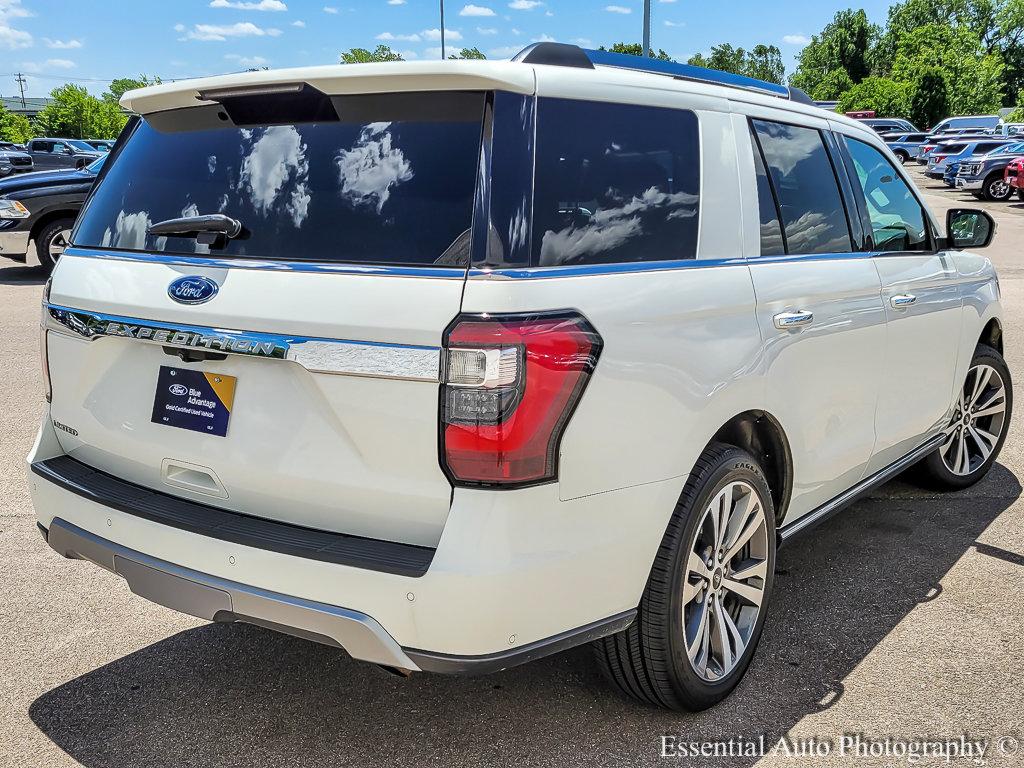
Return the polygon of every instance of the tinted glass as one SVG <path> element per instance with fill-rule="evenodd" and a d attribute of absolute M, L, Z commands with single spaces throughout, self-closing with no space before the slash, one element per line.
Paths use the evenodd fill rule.
<path fill-rule="evenodd" d="M 754 159 L 760 221 L 760 255 L 765 256 L 785 254 L 785 248 L 775 200 L 756 138 L 752 130 L 751 137 Z"/>
<path fill-rule="evenodd" d="M 538 113 L 533 230 L 533 261 L 541 266 L 688 259 L 696 256 L 698 216 L 699 160 L 697 117 L 689 111 L 559 99 L 540 99 Z"/>
<path fill-rule="evenodd" d="M 856 170 L 857 176 L 863 190 L 871 223 L 875 251 L 902 251 L 929 250 L 925 213 L 907 185 L 892 166 L 878 150 L 858 140 L 846 138 L 846 142 Z"/>
<path fill-rule="evenodd" d="M 777 123 L 755 120 L 753 124 L 764 153 L 764 158 L 781 207 L 784 230 L 789 253 L 802 254 L 848 252 L 853 249 L 844 207 L 832 165 L 818 130 Z"/>
<path fill-rule="evenodd" d="M 169 253 L 209 253 L 221 257 L 403 264 L 452 264 L 451 252 L 460 251 L 465 266 L 468 249 L 458 247 L 469 237 L 485 95 L 481 94 L 432 94 L 338 97 L 316 105 L 318 121 L 236 127 L 217 107 L 180 110 L 180 115 L 144 119 L 110 166 L 83 215 L 74 239 L 77 245 Z M 154 222 L 216 212 L 238 219 L 244 227 L 242 236 L 214 249 L 186 236 L 151 236 L 146 231 Z"/>
<path fill-rule="evenodd" d="M 973 149 L 974 153 L 980 154 L 987 153 L 996 149 L 1000 149 L 1006 146 L 1004 142 L 981 142 Z"/>

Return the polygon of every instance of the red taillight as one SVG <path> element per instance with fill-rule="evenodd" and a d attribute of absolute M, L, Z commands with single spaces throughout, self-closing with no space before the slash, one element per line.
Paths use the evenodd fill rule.
<path fill-rule="evenodd" d="M 577 313 L 462 316 L 451 325 L 445 337 L 446 357 L 441 407 L 442 437 L 442 465 L 456 484 L 517 486 L 548 482 L 557 478 L 557 455 L 562 434 L 595 366 L 601 349 L 601 338 L 585 319 Z"/>

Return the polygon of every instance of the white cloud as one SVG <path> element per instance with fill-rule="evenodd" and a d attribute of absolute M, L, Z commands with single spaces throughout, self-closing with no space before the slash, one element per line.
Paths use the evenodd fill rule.
<path fill-rule="evenodd" d="M 487 53 L 493 58 L 508 58 L 519 52 L 523 47 L 514 45 L 512 46 L 506 46 L 490 49 Z"/>
<path fill-rule="evenodd" d="M 239 66 L 246 67 L 256 67 L 265 65 L 269 62 L 266 58 L 259 56 L 245 56 L 237 54 L 225 54 L 224 58 L 227 60 L 236 62 Z"/>
<path fill-rule="evenodd" d="M 592 40 L 588 38 L 584 38 L 580 37 L 582 38 L 577 38 L 572 41 L 581 46 L 590 48 L 593 44 Z"/>
<path fill-rule="evenodd" d="M 513 0 L 508 5 L 508 7 L 514 10 L 531 10 L 544 4 L 544 3 L 539 0 Z"/>
<path fill-rule="evenodd" d="M 177 32 L 184 32 L 186 28 L 184 24 L 179 23 L 174 25 L 174 30 Z"/>
<path fill-rule="evenodd" d="M 21 5 L 21 0 L 0 0 L 0 18 L 4 19 L 23 18 L 33 17 L 33 13 Z"/>
<path fill-rule="evenodd" d="M 428 29 L 421 32 L 422 37 L 427 40 L 440 40 L 441 34 L 438 28 Z M 459 41 L 463 40 L 461 33 L 456 30 L 445 28 L 445 38 L 446 42 Z"/>
<path fill-rule="evenodd" d="M 61 40 L 56 40 L 44 37 L 43 40 L 47 47 L 53 49 L 77 49 L 82 47 L 81 41 L 74 39 L 70 39 L 65 41 Z"/>
<path fill-rule="evenodd" d="M 31 34 L 25 31 L 13 28 L 0 21 L 0 48 L 13 50 L 31 47 L 33 44 L 33 38 Z"/>
<path fill-rule="evenodd" d="M 519 36 L 521 34 L 521 30 L 517 28 L 514 27 L 510 30 L 513 35 Z"/>
<path fill-rule="evenodd" d="M 664 4 L 668 4 L 677 2 L 677 0 L 659 0 L 660 3 Z"/>
<path fill-rule="evenodd" d="M 624 14 L 632 14 L 632 9 L 627 7 L 616 5 L 607 5 L 604 10 L 611 13 Z"/>
<path fill-rule="evenodd" d="M 810 39 L 804 35 L 800 34 L 789 34 L 782 37 L 784 43 L 792 45 L 805 45 L 809 43 Z"/>
<path fill-rule="evenodd" d="M 108 226 L 101 239 L 101 246 L 108 247 L 118 247 L 126 249 L 140 249 L 144 247 L 148 230 L 152 223 L 146 210 L 135 213 L 127 213 L 122 209 L 116 218 L 113 232 Z"/>
<path fill-rule="evenodd" d="M 224 41 L 230 37 L 248 37 L 277 36 L 281 34 L 280 30 L 273 28 L 262 28 L 250 22 L 240 22 L 230 25 L 195 24 L 181 40 L 216 41 Z M 183 31 L 182 25 L 176 25 L 175 30 Z"/>
<path fill-rule="evenodd" d="M 407 0 L 387 0 L 388 5 L 396 6 L 405 5 Z"/>
<path fill-rule="evenodd" d="M 287 10 L 287 5 L 280 0 L 258 0 L 254 1 L 238 0 L 211 0 L 208 7 L 215 8 L 226 8 L 242 10 L 265 11 L 269 11 L 278 12 Z"/>
<path fill-rule="evenodd" d="M 299 226 L 307 215 L 311 195 L 307 183 L 309 167 L 306 155 L 306 146 L 294 126 L 275 126 L 264 129 L 243 160 L 239 180 L 239 188 L 249 194 L 254 208 L 264 215 L 272 215 L 275 205 L 279 199 L 295 226 Z M 292 186 L 290 192 L 284 192 L 286 185 Z"/>
<path fill-rule="evenodd" d="M 533 38 L 532 42 L 557 42 L 556 38 L 546 34 L 541 34 L 540 36 Z"/>
<path fill-rule="evenodd" d="M 669 20 L 664 20 L 664 26 L 672 28 L 680 28 L 686 26 L 685 22 L 676 22 Z"/>
<path fill-rule="evenodd" d="M 423 50 L 423 54 L 426 59 L 437 59 L 441 58 L 442 51 L 440 47 L 428 47 Z"/>
<path fill-rule="evenodd" d="M 411 60 L 419 58 L 419 54 L 415 51 L 410 49 L 399 52 L 404 60 Z"/>
<path fill-rule="evenodd" d="M 329 6 L 324 6 L 322 10 L 324 13 L 331 14 L 338 14 L 338 8 Z"/>
<path fill-rule="evenodd" d="M 306 25 L 304 21 L 300 20 L 296 20 L 291 23 L 292 26 L 299 28 L 305 28 Z"/>
<path fill-rule="evenodd" d="M 67 59 L 57 58 L 50 59 L 47 59 L 44 63 L 46 67 L 60 69 L 71 69 L 76 66 L 75 62 Z"/>
<path fill-rule="evenodd" d="M 463 7 L 459 13 L 459 16 L 484 17 L 492 17 L 496 15 L 494 11 L 490 8 L 471 4 L 468 4 Z"/>
<path fill-rule="evenodd" d="M 498 32 L 497 28 L 489 27 L 491 28 L 477 27 L 476 32 L 481 35 L 494 35 Z"/>
<path fill-rule="evenodd" d="M 410 34 L 394 34 L 390 32 L 384 32 L 378 35 L 377 35 L 375 39 L 383 41 L 395 41 L 418 42 L 422 39 L 418 34 L 414 33 Z"/>
<path fill-rule="evenodd" d="M 334 161 L 338 171 L 342 198 L 355 207 L 375 206 L 380 214 L 390 195 L 392 188 L 413 178 L 414 174 L 411 165 L 399 148 L 393 147 L 389 121 L 369 124 L 363 128 L 359 139 L 350 150 L 340 150 Z"/>

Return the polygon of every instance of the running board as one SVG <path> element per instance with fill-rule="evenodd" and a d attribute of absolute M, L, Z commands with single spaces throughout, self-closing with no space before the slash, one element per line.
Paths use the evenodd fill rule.
<path fill-rule="evenodd" d="M 854 502 L 861 496 L 906 470 L 943 444 L 945 436 L 940 434 L 930 439 L 907 455 L 860 482 L 843 493 L 811 512 L 789 524 L 783 526 L 777 531 L 778 547 L 784 545 L 800 534 L 820 524 Z"/>

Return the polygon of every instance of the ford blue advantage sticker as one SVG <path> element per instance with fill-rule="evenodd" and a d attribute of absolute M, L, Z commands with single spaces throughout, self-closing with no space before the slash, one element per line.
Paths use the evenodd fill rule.
<path fill-rule="evenodd" d="M 237 381 L 236 377 L 187 369 L 160 366 L 152 417 L 154 423 L 220 436 L 226 436 Z"/>

